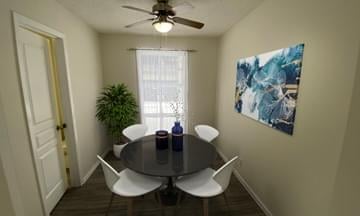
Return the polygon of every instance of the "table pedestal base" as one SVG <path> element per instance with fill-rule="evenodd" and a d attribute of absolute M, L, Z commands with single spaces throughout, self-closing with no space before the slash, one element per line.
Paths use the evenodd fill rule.
<path fill-rule="evenodd" d="M 178 189 L 177 191 L 174 187 L 174 190 L 168 190 L 166 189 L 162 191 L 160 191 L 160 197 L 162 205 L 167 206 L 175 206 L 177 202 L 177 198 L 179 194 Z"/>
<path fill-rule="evenodd" d="M 162 205 L 169 206 L 174 206 L 177 204 L 178 196 L 182 194 L 181 193 L 178 189 L 174 187 L 173 182 L 171 177 L 169 177 L 168 180 L 167 187 L 164 189 L 159 191 L 160 199 L 160 203 L 161 201 Z M 183 198 L 184 197 L 180 197 L 180 202 Z"/>

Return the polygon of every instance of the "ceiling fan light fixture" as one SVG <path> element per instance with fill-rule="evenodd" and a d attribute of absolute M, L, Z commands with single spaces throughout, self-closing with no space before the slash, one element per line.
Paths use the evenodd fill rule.
<path fill-rule="evenodd" d="M 159 20 L 154 22 L 152 23 L 154 24 L 152 24 L 157 31 L 161 33 L 165 33 L 169 32 L 172 28 L 174 24 L 174 23 L 171 22 L 167 20 Z"/>
<path fill-rule="evenodd" d="M 205 24 L 197 21 L 176 16 L 177 10 L 181 10 L 181 8 L 194 8 L 190 3 L 184 3 L 177 6 L 173 7 L 169 4 L 169 0 L 151 0 L 157 2 L 153 6 L 151 11 L 131 6 L 125 5 L 121 6 L 124 8 L 144 13 L 151 15 L 155 17 L 140 21 L 134 23 L 129 25 L 126 25 L 125 28 L 129 28 L 135 26 L 149 22 L 151 22 L 153 26 L 158 32 L 162 33 L 166 33 L 172 30 L 172 29 L 175 24 L 179 24 L 198 29 L 202 29 Z"/>

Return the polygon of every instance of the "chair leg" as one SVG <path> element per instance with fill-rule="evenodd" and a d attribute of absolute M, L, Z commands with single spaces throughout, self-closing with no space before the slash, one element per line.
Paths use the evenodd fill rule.
<path fill-rule="evenodd" d="M 160 193 L 158 190 L 156 193 L 155 191 L 155 196 L 158 201 L 159 205 L 160 205 L 161 215 L 164 216 L 165 212 L 164 211 L 164 207 L 162 203 L 161 196 L 160 198 Z"/>
<path fill-rule="evenodd" d="M 229 205 L 227 196 L 225 192 L 223 192 L 223 196 L 227 207 L 228 213 L 229 216 L 230 216 L 230 206 Z"/>
<path fill-rule="evenodd" d="M 203 214 L 204 216 L 208 216 L 209 215 L 208 202 L 209 202 L 208 198 L 204 198 L 203 201 Z"/>
<path fill-rule="evenodd" d="M 174 212 L 174 215 L 176 216 L 178 215 L 178 211 L 180 207 L 180 202 L 182 197 L 182 193 L 184 192 L 180 191 L 179 191 L 177 196 L 176 203 L 175 207 L 173 208 Z"/>
<path fill-rule="evenodd" d="M 106 216 L 108 216 L 109 211 L 112 204 L 113 199 L 114 195 L 114 193 L 112 193 L 111 196 L 109 204 L 106 212 Z"/>
<path fill-rule="evenodd" d="M 133 214 L 133 198 L 129 198 L 128 201 L 128 205 L 127 216 L 132 216 Z"/>
<path fill-rule="evenodd" d="M 179 208 L 180 207 L 180 203 L 183 193 L 182 191 L 179 191 L 177 198 L 176 204 L 176 208 Z"/>

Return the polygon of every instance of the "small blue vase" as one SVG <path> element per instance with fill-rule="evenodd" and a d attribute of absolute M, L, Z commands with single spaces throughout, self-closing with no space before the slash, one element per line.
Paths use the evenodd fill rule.
<path fill-rule="evenodd" d="M 182 151 L 183 149 L 183 130 L 182 126 L 181 126 L 179 121 L 176 121 L 174 126 L 172 128 L 172 149 L 175 151 Z"/>

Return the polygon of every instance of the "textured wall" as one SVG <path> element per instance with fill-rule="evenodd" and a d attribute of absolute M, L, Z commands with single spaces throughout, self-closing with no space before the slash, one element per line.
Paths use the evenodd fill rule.
<path fill-rule="evenodd" d="M 2 163 L 0 160 L 0 204 L 1 214 L 8 216 L 10 216 L 14 215 L 14 210 L 13 212 L 12 205 L 10 200 L 10 196 L 7 183 L 5 180 L 5 177 L 2 165 Z"/>
<path fill-rule="evenodd" d="M 5 160 L 4 156 L 6 156 L 7 152 L 8 146 L 5 146 L 7 141 L 8 141 L 7 132 L 4 120 L 3 108 L 1 98 L 0 96 L 0 204 L 1 214 L 8 216 L 12 216 L 15 215 L 15 214 L 11 200 L 12 200 L 11 197 L 8 182 L 9 176 L 8 178 L 5 174 L 4 167 L 5 167 L 4 160 Z"/>
<path fill-rule="evenodd" d="M 218 143 L 219 147 L 229 158 L 234 155 L 239 155 L 242 159 L 242 166 L 237 168 L 244 178 L 274 215 L 279 216 L 317 216 L 328 215 L 328 208 L 332 198 L 332 193 L 337 173 L 344 138 L 347 126 L 347 119 L 350 106 L 356 67 L 359 43 L 359 26 L 357 22 L 360 18 L 358 13 L 359 1 L 329 1 L 325 0 L 313 1 L 268 0 L 263 3 L 248 16 L 237 24 L 222 37 L 219 46 L 219 67 L 217 81 L 216 124 L 221 133 Z M 298 43 L 305 43 L 304 57 L 295 124 L 294 135 L 290 136 L 248 118 L 234 111 L 234 101 L 236 66 L 237 59 L 244 57 L 251 56 Z"/>
<path fill-rule="evenodd" d="M 360 54 L 358 60 L 358 65 L 357 74 L 354 82 L 355 86 L 353 91 L 352 102 L 346 134 L 342 151 L 333 196 L 333 201 L 330 210 L 329 215 L 334 216 L 342 215 L 351 216 L 355 216 L 359 215 L 360 209 L 359 200 L 360 202 L 360 168 L 359 170 L 360 160 L 359 154 L 360 152 L 360 132 L 359 134 L 360 117 Z"/>

